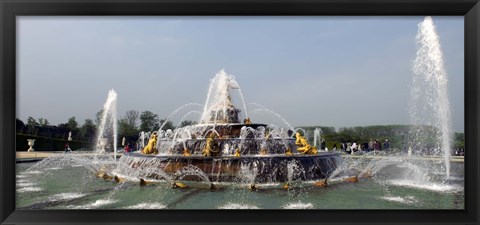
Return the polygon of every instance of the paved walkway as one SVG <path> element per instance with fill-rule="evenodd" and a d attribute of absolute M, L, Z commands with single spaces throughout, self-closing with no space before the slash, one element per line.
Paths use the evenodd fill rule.
<path fill-rule="evenodd" d="M 349 158 L 363 158 L 372 159 L 391 158 L 395 158 L 393 157 L 401 158 L 419 160 L 435 160 L 442 161 L 444 160 L 443 157 L 433 156 L 413 156 L 415 155 L 409 156 L 392 156 L 372 155 L 366 155 L 368 156 L 362 155 L 358 155 L 352 154 L 354 155 L 350 155 L 346 154 L 348 155 L 342 155 L 342 157 Z M 453 162 L 458 162 L 463 163 L 464 161 L 464 156 L 452 156 L 450 161 Z"/>
<path fill-rule="evenodd" d="M 31 152 L 21 151 L 17 151 L 16 154 L 16 161 L 17 163 L 22 162 L 32 162 L 39 161 L 45 158 L 57 155 L 65 154 L 64 151 L 35 151 Z M 74 152 L 74 154 L 81 155 L 92 155 L 95 153 L 78 153 Z M 123 155 L 122 153 L 117 153 L 117 158 Z M 111 154 L 113 158 L 113 153 L 111 153 Z"/>

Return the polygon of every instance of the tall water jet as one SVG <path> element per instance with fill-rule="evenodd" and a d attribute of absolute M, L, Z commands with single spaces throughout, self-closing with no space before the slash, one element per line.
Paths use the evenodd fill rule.
<path fill-rule="evenodd" d="M 109 91 L 107 99 L 104 105 L 100 122 L 97 132 L 97 137 L 96 141 L 97 147 L 96 153 L 102 153 L 106 150 L 98 147 L 102 145 L 102 140 L 112 133 L 112 137 L 114 156 L 116 160 L 117 138 L 117 120 L 116 116 L 117 94 L 113 89 Z M 113 130 L 106 130 L 110 128 Z"/>
<path fill-rule="evenodd" d="M 316 147 L 320 148 L 321 146 L 322 138 L 321 140 L 321 135 L 322 131 L 321 128 L 315 128 L 314 133 L 314 138 L 313 145 Z"/>
<path fill-rule="evenodd" d="M 233 75 L 229 75 L 223 69 L 215 75 L 215 77 L 211 80 L 206 102 L 204 106 L 204 110 L 202 114 L 200 124 L 207 123 L 215 124 L 219 123 L 223 124 L 228 123 L 241 123 L 238 119 L 238 115 L 240 111 L 233 106 L 232 99 L 230 93 L 230 89 L 235 89 L 239 90 L 240 95 L 244 110 L 245 117 L 248 118 L 246 107 L 240 88 Z"/>
<path fill-rule="evenodd" d="M 447 179 L 450 175 L 451 133 L 450 109 L 447 90 L 447 75 L 444 66 L 443 57 L 439 37 L 436 31 L 431 17 L 427 16 L 422 22 L 418 24 L 418 32 L 416 37 L 417 45 L 417 50 L 416 57 L 413 63 L 413 69 L 414 75 L 412 79 L 411 97 L 410 116 L 412 124 L 415 125 L 416 130 L 413 134 L 411 145 L 415 145 L 414 150 L 425 151 L 427 147 L 434 155 L 443 156 L 445 172 Z M 429 138 L 428 133 L 430 133 L 435 137 Z M 424 142 L 429 139 L 429 144 Z"/>

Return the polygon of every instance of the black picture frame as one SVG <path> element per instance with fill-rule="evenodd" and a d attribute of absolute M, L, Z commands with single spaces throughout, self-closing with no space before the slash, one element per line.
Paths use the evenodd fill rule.
<path fill-rule="evenodd" d="M 101 1 L 83 0 L 0 0 L 1 53 L 0 58 L 0 102 L 1 106 L 0 121 L 0 224 L 370 224 L 374 223 L 385 224 L 478 224 L 480 211 L 478 206 L 479 172 L 478 164 L 480 160 L 478 152 L 480 123 L 478 119 L 479 111 L 480 16 L 480 0 L 299 0 L 229 0 L 107 0 Z M 244 16 L 253 15 L 402 15 L 460 15 L 465 17 L 465 140 L 466 149 L 470 150 L 465 158 L 465 210 L 15 210 L 15 133 L 16 103 L 16 17 L 29 15 L 144 15 L 210 15 L 219 16 L 240 15 Z"/>

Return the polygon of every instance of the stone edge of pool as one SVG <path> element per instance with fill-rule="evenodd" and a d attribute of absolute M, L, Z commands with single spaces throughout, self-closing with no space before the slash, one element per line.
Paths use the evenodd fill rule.
<path fill-rule="evenodd" d="M 40 151 L 34 152 L 16 151 L 16 163 L 29 162 L 35 162 L 56 155 L 65 154 L 88 155 L 92 155 L 95 153 L 65 153 L 62 151 Z M 384 156 L 370 155 L 366 156 L 362 155 L 341 155 L 341 157 L 348 158 L 356 158 L 361 159 L 359 158 L 377 159 L 389 157 L 393 157 L 391 156 Z M 443 160 L 443 157 L 427 156 L 418 157 L 412 156 L 405 156 L 404 158 L 411 158 L 421 160 Z M 464 163 L 464 156 L 451 156 L 451 162 Z M 120 153 L 117 153 L 117 158 L 121 157 L 124 154 Z M 113 153 L 111 153 L 111 154 L 113 158 Z"/>

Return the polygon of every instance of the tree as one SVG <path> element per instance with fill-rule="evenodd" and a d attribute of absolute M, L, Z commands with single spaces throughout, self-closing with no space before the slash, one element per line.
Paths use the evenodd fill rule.
<path fill-rule="evenodd" d="M 96 113 L 95 123 L 98 127 L 100 125 L 102 118 L 104 110 L 103 109 L 101 110 Z"/>
<path fill-rule="evenodd" d="M 140 124 L 140 130 L 143 131 L 147 131 L 158 130 L 159 128 L 159 116 L 149 111 L 145 111 L 141 113 L 140 118 L 141 123 Z"/>
<path fill-rule="evenodd" d="M 465 147 L 465 137 L 464 133 L 460 133 L 456 132 L 454 134 L 454 146 L 452 146 L 456 149 L 464 149 Z"/>
<path fill-rule="evenodd" d="M 130 126 L 136 129 L 137 129 L 137 122 L 139 118 L 139 112 L 134 110 L 131 110 L 127 111 L 124 118 L 123 118 L 126 123 Z"/>
<path fill-rule="evenodd" d="M 75 119 L 75 117 L 72 117 L 68 119 L 67 123 L 63 123 L 58 125 L 58 133 L 56 134 L 57 138 L 61 138 L 64 139 L 68 137 L 70 131 L 71 133 L 72 131 L 72 138 L 76 139 L 78 136 L 80 130 L 78 127 L 78 123 Z"/>
<path fill-rule="evenodd" d="M 128 143 L 139 138 L 139 132 L 137 128 L 131 125 L 127 119 L 125 118 L 123 118 L 118 121 L 118 137 L 120 138 L 125 137 Z"/>
<path fill-rule="evenodd" d="M 79 137 L 81 140 L 90 141 L 94 141 L 96 137 L 96 127 L 92 120 L 90 119 L 86 119 L 84 124 L 80 127 Z"/>
<path fill-rule="evenodd" d="M 183 121 L 182 121 L 179 127 L 183 127 L 191 125 L 198 124 L 196 123 L 198 122 L 189 120 L 185 120 Z"/>
<path fill-rule="evenodd" d="M 43 118 L 39 118 L 38 120 L 39 126 L 44 127 L 48 126 L 49 124 L 48 120 Z"/>
<path fill-rule="evenodd" d="M 78 129 L 78 123 L 75 119 L 75 117 L 72 117 L 68 119 L 67 125 L 68 127 L 72 132 Z"/>
<path fill-rule="evenodd" d="M 161 121 L 160 119 L 160 126 L 164 123 L 165 123 L 162 128 L 164 130 L 171 129 L 171 130 L 175 129 L 175 127 L 172 122 L 173 121 L 169 121 L 165 122 L 166 120 L 167 119 L 162 119 Z"/>
<path fill-rule="evenodd" d="M 25 125 L 23 121 L 17 118 L 16 119 L 16 133 L 24 133 L 24 131 Z"/>
<path fill-rule="evenodd" d="M 137 122 L 139 117 L 139 112 L 134 110 L 130 110 L 126 112 L 125 116 L 118 121 L 118 137 L 126 137 L 127 141 L 136 140 L 138 139 L 138 135 L 139 131 L 137 126 Z"/>
<path fill-rule="evenodd" d="M 28 117 L 27 122 L 27 133 L 32 135 L 36 135 L 37 128 L 39 125 L 37 121 L 32 117 Z"/>

